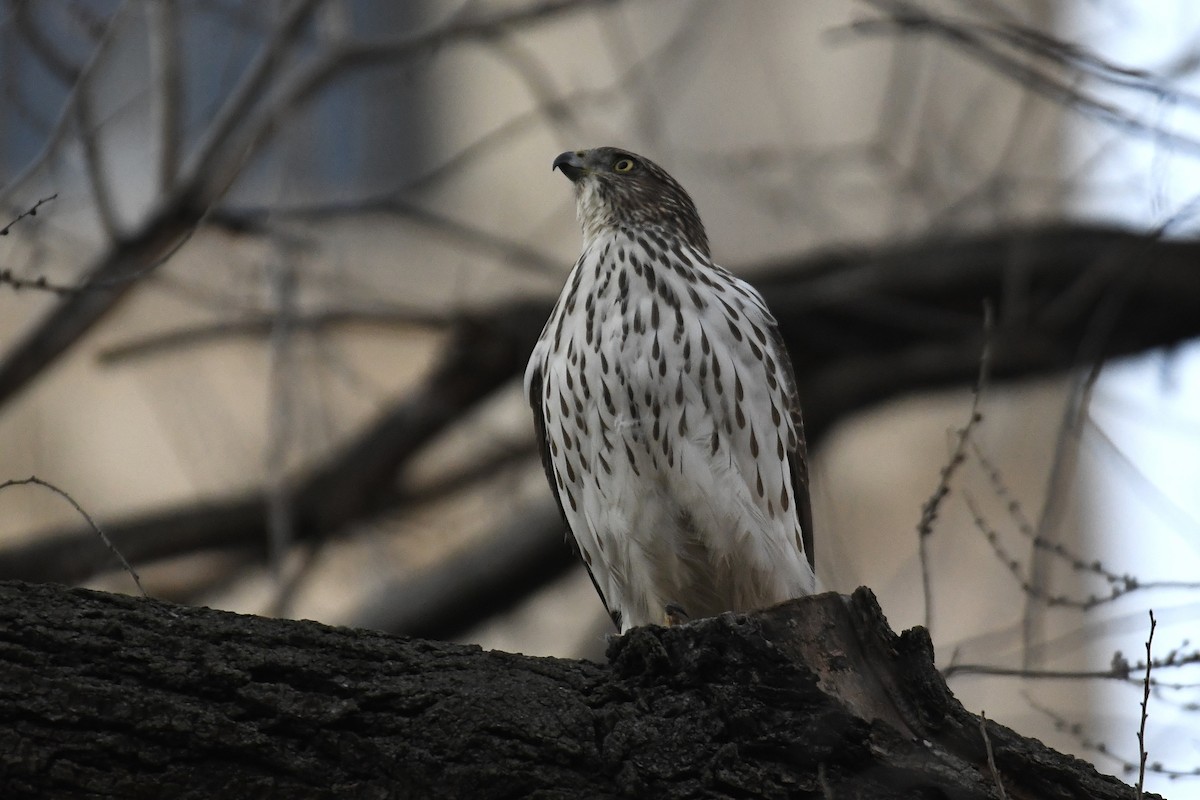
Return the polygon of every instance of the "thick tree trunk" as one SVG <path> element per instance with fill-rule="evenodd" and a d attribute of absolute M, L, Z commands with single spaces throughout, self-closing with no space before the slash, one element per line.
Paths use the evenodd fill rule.
<path fill-rule="evenodd" d="M 752 615 L 729 615 L 670 629 L 642 628 L 612 642 L 608 664 L 529 657 L 300 622 L 259 618 L 56 586 L 0 582 L 0 796 L 7 798 L 345 797 L 362 798 L 605 798 L 628 797 L 997 798 L 1001 780 L 1009 798 L 1134 798 L 1132 788 L 990 721 L 986 727 L 999 775 L 990 772 L 980 722 L 955 700 L 932 665 L 932 647 L 923 629 L 893 635 L 869 590 L 809 597 Z"/>

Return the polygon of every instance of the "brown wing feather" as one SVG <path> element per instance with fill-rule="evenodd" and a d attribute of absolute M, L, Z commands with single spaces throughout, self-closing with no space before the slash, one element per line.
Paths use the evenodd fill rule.
<path fill-rule="evenodd" d="M 568 522 L 558 489 L 547 436 L 542 399 L 543 378 L 540 369 L 534 369 L 530 377 L 529 400 L 533 414 L 535 433 L 537 438 L 542 464 L 554 498 L 575 550 L 579 553 L 580 549 Z M 620 631 L 620 615 L 613 613 L 588 564 L 582 558 L 580 559 L 610 618 Z"/>
<path fill-rule="evenodd" d="M 773 344 L 782 366 L 785 395 L 796 433 L 797 446 L 788 453 L 791 472 L 792 485 L 805 553 L 810 565 L 815 571 L 814 538 L 810 492 L 807 448 L 793 364 L 785 344 L 776 325 L 772 325 L 770 332 Z"/>

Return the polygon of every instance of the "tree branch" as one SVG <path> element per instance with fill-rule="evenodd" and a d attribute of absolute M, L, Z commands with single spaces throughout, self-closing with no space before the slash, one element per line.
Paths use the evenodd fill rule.
<path fill-rule="evenodd" d="M 1012 797 L 1134 798 L 1134 790 L 1086 764 L 991 722 L 986 744 L 979 734 L 979 719 L 962 709 L 933 667 L 931 643 L 922 629 L 893 635 L 869 590 L 810 597 L 751 615 L 727 615 L 672 628 L 641 628 L 612 641 L 607 664 L 522 656 L 294 621 L 259 618 L 45 585 L 0 583 L 0 716 L 0 767 L 8 797 L 262 797 L 264 791 L 287 797 L 506 798 L 510 797 L 675 798 L 706 796 L 815 797 L 821 792 L 883 800 L 929 796 L 977 800 L 994 797 L 998 778 Z"/>
<path fill-rule="evenodd" d="M 1094 353 L 1114 357 L 1172 345 L 1200 335 L 1200 320 L 1190 302 L 1200 294 L 1200 242 L 1164 241 L 1145 235 L 1088 226 L 1060 226 L 915 242 L 900 247 L 818 255 L 770 265 L 757 280 L 778 319 L 794 360 L 810 441 L 817 442 L 839 421 L 864 408 L 902 394 L 970 382 L 978 372 L 982 333 L 980 310 L 987 299 L 996 310 L 990 366 L 993 382 L 1031 377 L 1089 364 Z M 298 537 L 331 537 L 394 506 L 397 472 L 413 454 L 472 406 L 519 375 L 549 310 L 549 302 L 527 302 L 464 319 L 450 351 L 427 385 L 360 433 L 313 472 L 298 477 L 294 490 Z M 210 499 L 131 518 L 105 521 L 105 531 L 133 564 L 218 547 L 262 547 L 265 541 L 263 489 L 235 497 Z M 113 565 L 88 528 L 44 533 L 0 552 L 0 577 L 78 582 Z M 483 621 L 495 610 L 486 602 L 465 608 L 449 593 L 455 582 L 441 582 L 442 598 L 424 598 L 431 608 L 453 609 L 449 618 L 422 622 L 428 632 L 453 630 Z M 1121 313 L 1099 351 L 1089 337 L 1097 308 L 1110 315 L 1113 292 L 1121 293 Z M 565 558 L 540 560 L 542 583 L 555 579 L 572 562 Z M 511 566 L 530 589 L 539 585 L 518 565 Z M 557 533 L 547 535 L 546 547 L 562 547 Z"/>
<path fill-rule="evenodd" d="M 612 2 L 616 0 L 550 0 L 490 14 L 452 20 L 443 27 L 396 41 L 350 42 L 335 46 L 283 75 L 278 71 L 321 0 L 298 0 L 284 16 L 197 143 L 194 154 L 181 169 L 174 190 L 163 195 L 147 218 L 135 225 L 136 233 L 117 238 L 95 262 L 79 292 L 58 305 L 0 360 L 0 407 L 77 342 L 115 306 L 126 290 L 170 256 L 241 175 L 247 163 L 270 143 L 279 126 L 334 81 L 357 69 L 400 63 L 444 45 L 493 38 L 511 26 L 531 25 Z M 22 182 L 53 152 L 61 135 L 56 132 L 45 152 L 16 181 Z M 75 87 L 75 99 L 86 82 L 86 74 Z"/>
<path fill-rule="evenodd" d="M 369 425 L 307 474 L 298 477 L 289 494 L 294 500 L 293 520 L 297 539 L 329 537 L 394 505 L 398 472 L 424 445 L 513 376 L 531 349 L 537 332 L 525 326 L 529 311 L 511 318 L 483 315 L 463 316 L 443 358 L 424 385 Z M 227 547 L 266 548 L 267 496 L 263 487 L 239 496 L 202 501 L 113 522 L 104 527 L 116 548 L 135 565 L 190 552 Z M 111 555 L 98 545 L 89 527 L 47 533 L 26 543 L 0 552 L 0 578 L 78 582 L 111 568 Z"/>

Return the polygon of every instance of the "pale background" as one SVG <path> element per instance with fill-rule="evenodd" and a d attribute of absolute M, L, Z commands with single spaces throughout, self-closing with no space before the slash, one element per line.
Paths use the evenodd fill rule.
<path fill-rule="evenodd" d="M 555 294 L 579 247 L 569 186 L 549 165 L 559 151 L 611 143 L 644 153 L 670 169 L 698 201 L 718 261 L 735 269 L 775 256 L 1077 215 L 1155 226 L 1179 217 L 1170 234 L 1189 235 L 1195 153 L 1070 113 L 932 37 L 854 30 L 853 23 L 882 17 L 869 2 L 810 0 L 806 2 L 599 3 L 511 29 L 499 38 L 436 48 L 400 68 L 364 70 L 285 122 L 266 156 L 249 162 L 225 202 L 231 209 L 345 203 L 396 190 L 406 201 L 542 254 L 544 265 L 529 264 L 397 214 L 356 212 L 280 221 L 273 237 L 237 237 L 205 228 L 77 348 L 0 412 L 0 480 L 35 474 L 65 489 L 96 519 L 271 482 L 315 459 L 422 378 L 444 336 L 421 325 L 362 323 L 313 334 L 231 339 L 162 356 L 101 360 L 109 349 L 170 329 L 237 320 L 257 310 L 341 308 L 451 314 L 513 297 Z M 964 468 L 929 540 L 934 606 L 925 617 L 915 525 L 971 407 L 967 387 L 891 402 L 840 424 L 814 455 L 818 575 L 828 590 L 871 586 L 896 630 L 930 621 L 941 667 L 953 661 L 1046 669 L 1106 669 L 1116 649 L 1135 660 L 1147 635 L 1146 608 L 1157 609 L 1163 652 L 1198 632 L 1195 592 L 1132 596 L 1092 616 L 1031 606 L 975 528 L 964 498 L 970 494 L 998 528 L 1016 529 L 978 462 Z M 1200 578 L 1198 370 L 1187 352 L 1119 364 L 1101 379 L 1081 442 L 1063 449 L 1059 432 L 1079 376 L 989 388 L 975 438 L 1029 518 L 1045 517 L 1054 536 L 1120 572 L 1182 580 Z M 90 138 L 112 185 L 116 227 L 131 226 L 158 202 L 155 12 L 153 3 L 37 3 L 38 24 L 89 63 L 93 119 L 57 143 L 27 119 L 53 120 L 68 100 L 15 44 L 17 18 L 7 9 L 3 57 L 14 78 L 0 122 L 5 208 L 16 212 L 53 191 L 59 197 L 0 244 L 0 266 L 69 283 L 107 238 L 89 188 L 84 141 Z M 281 608 L 279 578 L 264 564 L 234 573 L 220 555 L 138 567 L 151 593 L 168 595 L 200 574 L 227 575 L 191 601 L 237 610 L 355 624 L 364 600 L 494 531 L 499 521 L 544 504 L 548 493 L 535 458 L 471 491 L 376 523 L 322 550 Z M 1119 64 L 1167 72 L 1181 91 L 1194 84 L 1200 17 L 1185 0 L 1145 9 L 1135 2 L 943 2 L 922 7 L 987 24 L 1015 22 L 1079 41 Z M 1101 740 L 1124 761 L 1136 760 L 1137 686 L 972 677 L 950 684 L 964 705 L 1119 773 L 1121 765 L 1087 746 Z M 179 2 L 190 101 L 184 131 L 202 130 L 269 30 L 272 12 L 244 13 L 233 3 Z M 608 628 L 591 586 L 580 568 L 508 615 L 465 637 L 484 646 L 538 654 L 599 657 Z M 399 37 L 518 3 L 380 3 L 325 3 L 311 49 L 341 37 Z M 407 479 L 418 481 L 532 436 L 516 383 L 422 458 Z M 44 491 L 10 488 L 0 494 L 0 537 L 21 538 L 78 521 L 70 507 Z M 1194 714 L 1168 712 L 1168 699 L 1151 716 L 1149 750 L 1170 769 L 1189 771 L 1200 763 Z M 55 297 L 0 288 L 0 341 L 11 341 L 53 305 Z M 1200 136 L 1189 110 L 1132 93 L 1111 98 L 1171 130 Z M 1086 578 L 1049 564 L 1046 578 L 1055 593 L 1087 594 Z M 1152 776 L 1149 785 L 1173 797 L 1200 796 L 1200 785 Z M 1085 726 L 1084 737 L 1060 730 L 1039 706 Z M 129 592 L 128 577 L 116 573 L 92 585 Z M 88 21 L 114 19 L 98 46 Z M 294 553 L 284 575 L 303 567 Z"/>

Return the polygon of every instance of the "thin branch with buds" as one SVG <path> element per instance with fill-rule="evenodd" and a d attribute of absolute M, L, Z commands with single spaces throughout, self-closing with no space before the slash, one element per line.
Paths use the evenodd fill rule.
<path fill-rule="evenodd" d="M 1145 743 L 1145 733 L 1151 687 L 1152 644 L 1157 623 L 1152 609 L 1149 613 L 1150 625 L 1149 633 L 1145 643 L 1146 657 L 1146 668 L 1143 683 L 1143 695 L 1141 703 L 1140 725 L 1137 735 L 1139 750 L 1139 770 L 1136 788 L 1138 800 L 1143 797 L 1147 754 Z"/>
<path fill-rule="evenodd" d="M 966 457 L 966 445 L 975 426 L 982 418 L 979 408 L 982 395 L 988 379 L 991 360 L 993 317 L 990 303 L 984 302 L 983 343 L 968 422 L 958 431 L 956 445 L 947 464 L 942 468 L 937 486 L 922 508 L 922 515 L 917 527 L 925 613 L 925 627 L 931 630 L 933 599 L 927 547 L 927 541 L 933 532 L 933 524 L 938 514 L 941 503 L 948 494 L 951 479 Z"/>
<path fill-rule="evenodd" d="M 1027 597 L 1040 601 L 1049 607 L 1066 607 L 1087 611 L 1138 591 L 1200 588 L 1196 582 L 1182 581 L 1143 581 L 1131 574 L 1118 575 L 1105 568 L 1100 560 L 1088 561 L 1073 553 L 1061 543 L 1050 541 L 1038 535 L 1031 525 L 1020 516 L 1015 501 L 1009 502 L 1009 513 L 1018 519 L 1018 529 L 1031 543 L 1035 550 L 1047 553 L 1067 563 L 1074 571 L 1099 576 L 1109 584 L 1109 593 L 1105 595 L 1091 594 L 1084 598 L 1051 594 L 1024 574 L 1022 562 L 1012 555 L 1003 544 L 996 528 L 989 523 L 972 495 L 964 491 L 963 498 L 971 515 L 975 528 L 982 534 L 997 558 L 1011 574 Z M 985 466 L 994 471 L 989 462 L 984 461 Z"/>
<path fill-rule="evenodd" d="M 1079 88 L 1085 79 L 1099 79 L 1113 86 L 1151 96 L 1160 101 L 1164 98 L 1194 108 L 1200 98 L 1174 89 L 1144 73 L 1107 62 L 1075 45 L 1055 39 L 1039 31 L 1013 24 L 991 25 L 936 14 L 908 0 L 862 0 L 888 14 L 887 18 L 854 22 L 848 28 L 857 34 L 922 35 L 935 36 L 1005 77 L 1065 108 L 1069 108 L 1123 132 L 1154 139 L 1158 144 L 1193 154 L 1200 153 L 1200 140 L 1179 132 L 1166 130 L 1155 121 L 1139 118 L 1119 107 Z M 1033 59 L 1048 65 L 1050 69 L 1034 66 L 1026 59 Z M 1064 75 L 1052 74 L 1057 69 Z"/>
<path fill-rule="evenodd" d="M 40 199 L 32 206 L 11 220 L 2 228 L 0 228 L 0 236 L 7 236 L 15 225 L 27 217 L 33 217 L 37 216 L 39 210 L 42 205 L 57 199 L 58 194 L 56 193 Z"/>
<path fill-rule="evenodd" d="M 1125 774 L 1134 774 L 1140 767 L 1130 759 L 1116 753 L 1107 745 L 1089 735 L 1081 723 L 1070 721 L 1061 715 L 1026 696 L 1026 701 L 1031 707 L 1044 715 L 1050 720 L 1057 731 L 1071 735 L 1083 750 L 1091 752 L 1118 763 Z M 1200 767 L 1189 769 L 1176 769 L 1157 762 L 1149 762 L 1145 768 L 1145 772 L 1170 778 L 1189 778 L 1200 777 Z"/>

